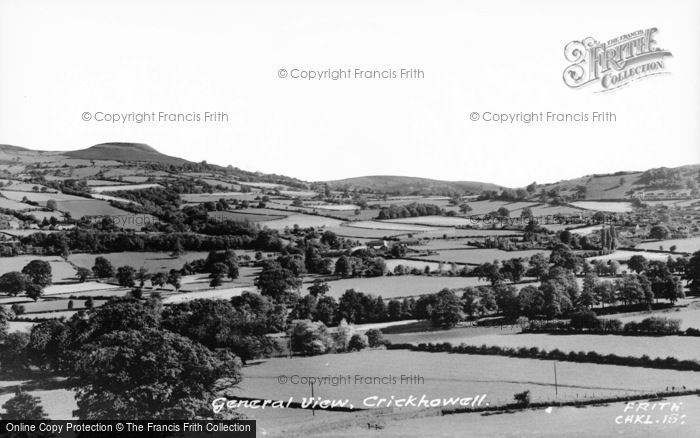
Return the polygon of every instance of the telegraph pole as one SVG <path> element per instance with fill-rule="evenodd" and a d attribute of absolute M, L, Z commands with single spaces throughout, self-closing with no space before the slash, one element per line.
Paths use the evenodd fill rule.
<path fill-rule="evenodd" d="M 556 361 L 553 362 L 554 371 L 554 375 L 555 391 L 555 398 L 558 398 L 558 385 L 557 376 Z"/>
<path fill-rule="evenodd" d="M 311 392 L 312 402 L 314 399 L 314 384 L 315 383 L 311 382 Z M 315 416 L 315 408 L 313 404 L 312 407 L 312 416 Z"/>

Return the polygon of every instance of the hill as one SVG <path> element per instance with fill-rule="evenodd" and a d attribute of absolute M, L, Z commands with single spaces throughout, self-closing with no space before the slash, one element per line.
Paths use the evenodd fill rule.
<path fill-rule="evenodd" d="M 166 155 L 159 152 L 150 146 L 145 144 L 135 143 L 126 143 L 115 142 L 111 143 L 103 143 L 85 149 L 67 152 L 63 153 L 63 155 L 73 158 L 95 160 L 108 160 L 138 162 L 153 162 L 165 164 L 179 165 L 189 163 L 189 161 L 179 158 Z"/>
<path fill-rule="evenodd" d="M 351 178 L 326 182 L 332 189 L 341 190 L 345 189 L 352 190 L 366 190 L 397 195 L 443 195 L 449 193 L 470 193 L 477 194 L 487 190 L 498 190 L 503 187 L 491 183 L 464 181 L 445 181 L 414 177 L 385 175 L 376 175 Z"/>

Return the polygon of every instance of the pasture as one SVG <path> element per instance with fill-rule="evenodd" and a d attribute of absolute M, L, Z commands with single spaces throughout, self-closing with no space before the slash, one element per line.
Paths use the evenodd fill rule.
<path fill-rule="evenodd" d="M 337 227 L 343 222 L 336 219 L 320 216 L 300 214 L 293 214 L 285 218 L 260 222 L 260 226 L 271 228 L 269 229 L 283 230 L 286 228 L 292 228 L 297 224 L 300 228 L 319 227 Z"/>
<path fill-rule="evenodd" d="M 619 262 L 627 262 L 633 255 L 642 255 L 648 260 L 653 260 L 666 261 L 669 257 L 678 258 L 677 254 L 658 252 L 637 251 L 621 250 L 617 250 L 612 253 L 604 255 L 587 258 L 588 261 L 600 260 L 604 261 L 615 260 Z"/>
<path fill-rule="evenodd" d="M 198 259 L 207 258 L 208 252 L 195 252 L 186 252 L 179 257 L 171 257 L 169 253 L 159 252 L 122 252 L 95 254 L 81 253 L 71 254 L 68 258 L 70 262 L 78 266 L 90 269 L 94 266 L 95 258 L 101 256 L 109 260 L 116 269 L 121 266 L 129 265 L 138 270 L 140 267 L 144 267 L 151 273 L 173 269 L 181 269 L 185 263 Z"/>
<path fill-rule="evenodd" d="M 533 402 L 555 401 L 555 393 L 552 361 L 511 358 L 496 356 L 414 352 L 403 350 L 366 350 L 361 352 L 290 358 L 273 358 L 244 368 L 239 392 L 241 396 L 277 400 L 292 397 L 296 400 L 310 396 L 311 389 L 308 384 L 278 383 L 278 376 L 282 374 L 289 377 L 341 375 L 350 376 L 351 383 L 336 385 L 317 383 L 314 388 L 315 396 L 332 399 L 347 399 L 356 407 L 363 407 L 364 398 L 375 395 L 387 398 L 426 395 L 426 398 L 475 396 L 479 394 L 487 394 L 485 401 L 492 405 L 511 403 L 515 393 L 530 389 Z M 686 372 L 583 363 L 559 362 L 557 366 L 558 374 L 558 400 L 570 400 L 664 390 L 668 386 L 700 388 L 700 373 Z M 353 376 L 377 377 L 394 376 L 398 379 L 403 375 L 417 375 L 423 377 L 423 382 L 412 384 L 386 381 L 382 384 L 358 380 Z"/>
<path fill-rule="evenodd" d="M 612 202 L 594 201 L 578 201 L 571 203 L 571 205 L 588 210 L 616 213 L 625 213 L 633 211 L 633 208 L 631 202 L 618 202 L 610 201 Z"/>
<path fill-rule="evenodd" d="M 497 249 L 459 249 L 457 250 L 443 250 L 437 254 L 425 256 L 421 256 L 415 257 L 424 260 L 450 262 L 469 264 L 480 264 L 497 260 L 503 261 L 515 258 L 522 258 L 531 257 L 536 254 L 542 253 L 548 258 L 551 251 L 545 250 L 505 251 Z"/>
<path fill-rule="evenodd" d="M 469 436 L 513 438 L 525 436 L 548 438 L 560 438 L 565 435 L 579 437 L 653 437 L 672 436 L 678 438 L 695 437 L 700 426 L 700 418 L 689 413 L 700 412 L 700 398 L 695 396 L 665 398 L 664 402 L 677 403 L 681 408 L 679 414 L 684 416 L 684 423 L 665 424 L 661 422 L 666 414 L 660 412 L 652 417 L 650 422 L 643 424 L 616 424 L 615 419 L 625 414 L 626 402 L 620 402 L 601 405 L 581 407 L 553 407 L 547 410 L 541 409 L 513 411 L 489 415 L 478 413 L 410 418 L 387 422 L 382 431 L 368 430 L 364 421 L 357 420 L 355 427 L 330 433 L 308 431 L 308 436 L 322 436 L 364 438 L 373 438 L 380 436 L 409 438 L 440 437 L 453 437 L 464 436 L 465 431 L 469 431 Z M 264 423 L 257 423 L 262 427 Z"/>
<path fill-rule="evenodd" d="M 466 336 L 462 338 L 452 338 L 448 341 L 454 344 L 466 343 L 472 345 L 479 346 L 483 345 L 516 348 L 524 347 L 528 348 L 537 347 L 550 351 L 556 348 L 564 352 L 595 351 L 601 354 L 616 354 L 622 356 L 631 356 L 640 357 L 646 354 L 652 358 L 659 357 L 663 358 L 670 356 L 679 359 L 700 360 L 700 338 L 696 337 L 669 336 L 659 337 L 608 335 L 594 335 L 578 334 L 568 335 L 532 333 L 515 333 L 505 330 L 503 334 L 490 334 L 478 336 Z M 445 342 L 436 340 L 428 342 Z M 423 340 L 419 342 L 427 342 Z"/>
<path fill-rule="evenodd" d="M 660 246 L 667 250 L 670 250 L 671 246 L 676 246 L 675 252 L 693 253 L 700 250 L 700 237 L 693 237 L 695 238 L 681 239 L 677 239 L 657 241 L 646 242 L 636 245 L 635 248 L 646 250 L 658 250 Z"/>
<path fill-rule="evenodd" d="M 54 282 L 73 280 L 75 279 L 75 270 L 70 264 L 58 256 L 45 256 L 23 255 L 24 256 L 6 257 L 0 258 L 0 275 L 13 271 L 21 271 L 27 264 L 33 260 L 41 260 L 49 262 L 52 270 L 52 277 Z"/>
<path fill-rule="evenodd" d="M 416 296 L 436 293 L 444 288 L 455 289 L 473 286 L 491 284 L 484 281 L 480 281 L 474 277 L 460 277 L 422 276 L 406 275 L 404 276 L 391 276 L 364 278 L 353 278 L 337 280 L 328 282 L 330 289 L 327 295 L 339 298 L 347 289 L 355 289 L 356 291 L 377 296 L 381 295 L 385 299 L 400 297 Z M 311 283 L 305 283 L 304 287 L 308 289 Z"/>

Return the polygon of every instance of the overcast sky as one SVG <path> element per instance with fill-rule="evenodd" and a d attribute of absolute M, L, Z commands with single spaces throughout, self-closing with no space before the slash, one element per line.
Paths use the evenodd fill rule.
<path fill-rule="evenodd" d="M 589 174 L 699 163 L 700 155 L 700 1 L 528 1 L 518 0 L 460 1 L 364 0 L 342 1 L 201 1 L 197 0 L 129 1 L 0 1 L 0 6 L 0 143 L 47 150 L 74 150 L 109 141 L 145 142 L 166 154 L 250 170 L 283 174 L 314 181 L 377 174 L 406 175 L 440 179 L 487 181 L 513 187 L 534 181 L 547 182 Z M 591 36 L 602 41 L 648 27 L 657 27 L 656 44 L 674 54 L 665 60 L 668 74 L 647 78 L 611 93 L 596 93 L 590 88 L 570 89 L 562 81 L 566 43 Z M 571 112 L 612 111 L 618 120 L 614 123 L 502 124 L 469 121 L 470 112 Z M 424 79 L 311 81 L 277 77 L 279 69 L 353 69 L 374 70 L 420 68 Z M 82 120 L 82 113 L 155 112 L 182 113 L 227 112 L 228 122 L 116 124 Z"/>

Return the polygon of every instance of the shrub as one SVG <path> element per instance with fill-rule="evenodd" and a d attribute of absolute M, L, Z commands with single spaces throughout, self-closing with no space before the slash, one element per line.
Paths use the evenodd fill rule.
<path fill-rule="evenodd" d="M 379 347 L 385 344 L 385 341 L 383 337 L 383 333 L 377 329 L 368 329 L 365 334 L 367 338 L 369 347 L 374 348 Z"/>
<path fill-rule="evenodd" d="M 527 390 L 526 391 L 519 393 L 514 394 L 514 398 L 516 402 L 519 406 L 526 407 L 530 406 L 531 401 L 530 392 L 531 391 Z"/>
<path fill-rule="evenodd" d="M 354 334 L 350 339 L 349 343 L 348 344 L 348 350 L 351 351 L 359 351 L 367 347 L 367 343 L 364 338 L 360 335 L 358 334 Z"/>

